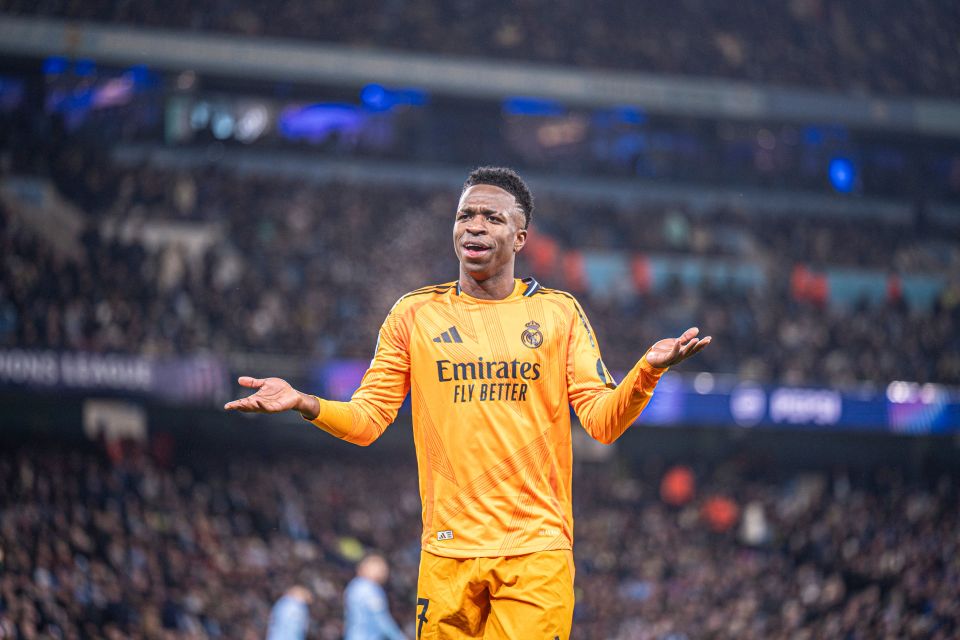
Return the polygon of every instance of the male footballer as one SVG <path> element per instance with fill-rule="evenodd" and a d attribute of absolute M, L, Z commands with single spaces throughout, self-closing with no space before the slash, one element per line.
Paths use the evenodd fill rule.
<path fill-rule="evenodd" d="M 257 390 L 253 395 L 227 403 L 225 409 L 269 413 L 295 410 L 319 428 L 350 443 L 370 445 L 394 419 L 406 395 L 410 392 L 422 504 L 423 534 L 417 598 L 416 632 L 418 640 L 471 638 L 545 640 L 569 638 L 574 602 L 571 423 L 570 405 L 591 437 L 610 444 L 639 417 L 664 371 L 708 346 L 712 338 L 697 339 L 697 327 L 655 343 L 618 385 L 603 363 L 595 335 L 579 303 L 568 293 L 543 287 L 534 278 L 515 279 L 515 258 L 526 242 L 533 205 L 531 194 L 522 179 L 510 169 L 485 167 L 470 173 L 461 195 L 453 224 L 453 243 L 460 267 L 457 281 L 423 287 L 399 298 L 380 329 L 374 359 L 350 402 L 329 401 L 297 391 L 283 379 L 240 377 L 239 384 Z"/>

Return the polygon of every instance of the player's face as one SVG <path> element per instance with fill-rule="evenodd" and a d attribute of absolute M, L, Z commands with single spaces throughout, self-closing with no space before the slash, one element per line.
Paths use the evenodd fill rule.
<path fill-rule="evenodd" d="M 513 195 L 498 187 L 489 185 L 475 185 L 464 191 L 459 202 L 453 232 L 455 252 L 464 270 L 475 279 L 484 280 L 512 266 L 515 254 L 521 250 L 524 245 L 527 233 L 524 227 L 524 216 Z"/>

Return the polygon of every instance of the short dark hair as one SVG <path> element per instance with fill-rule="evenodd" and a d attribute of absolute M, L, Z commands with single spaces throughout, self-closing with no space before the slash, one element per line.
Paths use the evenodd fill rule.
<path fill-rule="evenodd" d="M 480 185 L 489 185 L 499 187 L 514 196 L 524 216 L 525 221 L 524 228 L 528 228 L 532 215 L 534 206 L 532 194 L 524 181 L 514 170 L 504 167 L 484 166 L 473 170 L 469 175 L 463 186 L 463 191 L 473 186 Z"/>

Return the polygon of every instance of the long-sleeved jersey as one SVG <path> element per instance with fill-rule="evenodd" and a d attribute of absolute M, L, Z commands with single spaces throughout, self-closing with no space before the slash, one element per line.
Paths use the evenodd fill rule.
<path fill-rule="evenodd" d="M 580 305 L 570 294 L 541 287 L 534 279 L 516 280 L 512 295 L 500 300 L 480 300 L 462 292 L 457 282 L 426 287 L 407 294 L 395 304 L 380 330 L 375 356 L 351 402 L 320 401 L 320 412 L 313 424 L 338 437 L 363 446 L 376 440 L 393 420 L 406 395 L 410 392 L 423 512 L 422 548 L 436 555 L 458 558 L 520 555 L 538 551 L 573 548 L 572 499 L 571 404 L 589 435 L 606 444 L 620 436 L 646 406 L 663 371 L 641 359 L 618 386 L 604 365 L 594 333 Z"/>

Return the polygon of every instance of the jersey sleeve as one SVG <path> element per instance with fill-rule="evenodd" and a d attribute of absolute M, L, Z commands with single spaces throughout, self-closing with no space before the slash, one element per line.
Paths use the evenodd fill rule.
<path fill-rule="evenodd" d="M 633 423 L 647 405 L 660 378 L 667 369 L 652 367 L 644 356 L 618 385 L 604 365 L 595 335 L 580 305 L 574 300 L 575 313 L 568 338 L 567 365 L 567 383 L 569 400 L 583 426 L 591 437 L 606 444 L 612 443 Z"/>
<path fill-rule="evenodd" d="M 318 398 L 320 407 L 319 415 L 311 421 L 314 425 L 336 437 L 365 447 L 375 441 L 393 421 L 410 387 L 409 329 L 401 313 L 402 298 L 390 312 L 380 329 L 373 359 L 361 382 L 360 386 L 349 402 L 330 401 Z"/>

